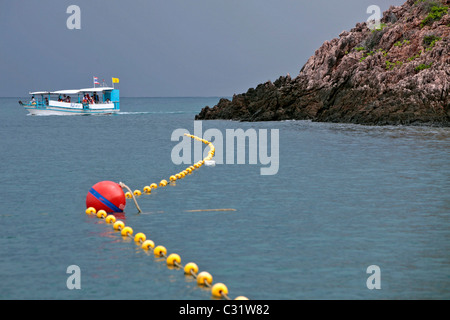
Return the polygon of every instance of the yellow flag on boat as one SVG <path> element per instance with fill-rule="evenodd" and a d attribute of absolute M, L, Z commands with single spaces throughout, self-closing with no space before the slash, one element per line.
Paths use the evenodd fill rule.
<path fill-rule="evenodd" d="M 112 82 L 115 83 L 119 83 L 119 78 L 112 78 Z"/>

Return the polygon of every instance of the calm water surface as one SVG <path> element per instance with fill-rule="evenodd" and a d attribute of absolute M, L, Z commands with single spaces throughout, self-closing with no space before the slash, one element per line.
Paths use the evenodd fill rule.
<path fill-rule="evenodd" d="M 213 275 L 214 281 L 226 283 L 231 298 L 241 295 L 258 299 L 450 299 L 450 130 L 445 128 L 383 127 L 314 123 L 303 121 L 248 123 L 225 121 L 202 121 L 203 131 L 214 127 L 225 134 L 226 129 L 279 129 L 279 172 L 273 176 L 260 175 L 261 164 L 226 164 L 209 167 L 204 166 L 176 184 L 137 198 L 144 214 L 138 214 L 132 202 L 127 201 L 125 224 L 182 257 L 182 264 L 192 261 Z M 123 181 L 133 189 L 140 189 L 180 171 L 188 165 L 174 165 L 170 154 L 178 141 L 170 141 L 173 131 L 182 127 L 193 133 L 195 116 L 203 106 L 216 104 L 219 98 L 122 98 L 121 114 L 110 116 L 28 116 L 15 99 L 1 98 L 0 103 L 1 206 L 0 263 L 0 299 L 211 299 L 210 291 L 199 287 L 179 270 L 172 270 L 131 241 L 123 238 L 103 221 L 84 213 L 86 194 L 91 186 L 102 180 Z M 375 264 L 381 269 L 381 290 L 368 290 L 366 268 Z M 69 265 L 78 265 L 81 270 L 81 290 L 69 290 L 66 285 Z M 192 209 L 234 208 L 236 212 L 186 212 Z"/>

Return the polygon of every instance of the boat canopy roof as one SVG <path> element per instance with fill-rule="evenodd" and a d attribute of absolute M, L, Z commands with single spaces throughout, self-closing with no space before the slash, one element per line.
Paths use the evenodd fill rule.
<path fill-rule="evenodd" d="M 78 94 L 79 92 L 79 90 L 60 90 L 58 91 L 50 92 L 50 94 L 64 94 L 68 95 L 73 94 Z"/>
<path fill-rule="evenodd" d="M 82 93 L 95 92 L 99 92 L 110 91 L 114 89 L 115 88 L 109 87 L 97 87 L 95 88 L 89 88 L 81 89 L 69 90 L 49 91 L 41 91 L 29 92 L 29 94 L 33 95 L 52 94 L 62 94 L 69 95 Z"/>
<path fill-rule="evenodd" d="M 110 91 L 115 89 L 112 87 L 97 87 L 95 88 L 90 88 L 80 89 L 79 92 L 97 92 Z"/>
<path fill-rule="evenodd" d="M 44 94 L 48 94 L 51 92 L 45 91 L 37 91 L 33 92 L 29 92 L 30 95 L 39 95 Z"/>

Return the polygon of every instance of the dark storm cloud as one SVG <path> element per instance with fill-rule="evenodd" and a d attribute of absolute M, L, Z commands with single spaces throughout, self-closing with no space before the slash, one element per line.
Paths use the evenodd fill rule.
<path fill-rule="evenodd" d="M 72 0 L 68 1 L 44 0 L 1 0 L 0 8 L 0 96 L 22 96 L 30 90 L 53 90 L 84 87 L 92 85 L 92 75 L 111 83 L 111 77 L 119 77 L 122 96 L 217 96 L 238 93 L 267 80 L 273 80 L 288 73 L 295 77 L 306 61 L 322 43 L 335 37 L 342 31 L 350 29 L 358 22 L 366 21 L 369 16 L 366 12 L 368 5 L 379 5 L 384 12 L 390 5 L 400 5 L 405 1 L 393 0 L 372 1 L 352 0 L 333 1 L 273 0 L 133 0 L 129 1 L 109 0 Z M 81 30 L 69 30 L 65 24 L 70 15 L 65 12 L 69 5 L 78 5 L 81 10 Z"/>

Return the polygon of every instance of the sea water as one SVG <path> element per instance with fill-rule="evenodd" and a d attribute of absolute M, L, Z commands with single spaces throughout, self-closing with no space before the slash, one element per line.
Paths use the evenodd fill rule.
<path fill-rule="evenodd" d="M 213 282 L 227 284 L 230 299 L 242 295 L 252 299 L 450 299 L 450 130 L 446 128 L 418 127 L 385 127 L 293 121 L 251 123 L 215 120 L 202 122 L 203 131 L 213 127 L 224 133 L 228 129 L 256 129 L 279 130 L 279 170 L 274 175 L 260 175 L 261 164 L 220 164 L 202 167 L 175 184 L 138 197 L 137 201 L 143 212 L 139 214 L 133 202 L 128 200 L 123 221 L 136 232 L 142 232 L 156 243 L 181 256 L 182 264 L 193 262 L 213 276 Z M 1 98 L 0 103 L 1 206 L 0 211 L 0 299 L 211 299 L 210 291 L 200 287 L 180 270 L 168 268 L 165 262 L 140 248 L 132 239 L 124 238 L 103 220 L 85 214 L 85 200 L 89 188 L 101 180 L 123 181 L 134 191 L 185 169 L 187 164 L 174 164 L 171 151 L 179 141 L 171 141 L 175 129 L 185 128 L 193 135 L 195 115 L 206 105 L 215 105 L 220 98 L 122 98 L 120 114 L 105 116 L 30 116 L 17 102 L 21 98 Z M 70 289 L 68 266 L 79 266 L 79 289 Z M 378 266 L 378 289 L 369 289 L 370 266 Z M 226 208 L 234 211 L 197 211 Z"/>

